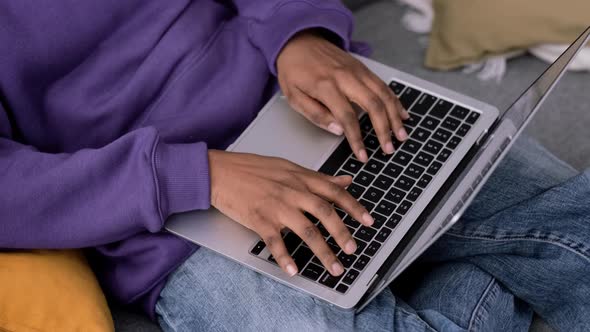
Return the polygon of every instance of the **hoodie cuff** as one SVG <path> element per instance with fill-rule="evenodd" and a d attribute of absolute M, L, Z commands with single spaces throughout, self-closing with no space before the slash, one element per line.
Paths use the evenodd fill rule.
<path fill-rule="evenodd" d="M 158 191 L 158 204 L 163 221 L 172 214 L 194 210 L 202 210 L 210 208 L 210 183 L 207 145 L 203 142 L 190 144 L 168 144 L 160 142 L 156 145 L 154 156 L 155 174 Z"/>
<path fill-rule="evenodd" d="M 249 22 L 248 31 L 249 37 L 253 43 L 264 55 L 267 60 L 269 68 L 273 75 L 277 76 L 276 65 L 276 60 L 280 52 L 287 42 L 297 33 L 307 29 L 318 28 L 327 30 L 339 38 L 337 44 L 346 50 L 350 50 L 350 41 L 353 28 L 353 21 L 352 14 L 343 6 L 333 6 L 322 8 L 310 3 L 302 1 L 295 1 L 286 3 L 277 7 L 272 15 L 264 20 L 253 20 Z"/>

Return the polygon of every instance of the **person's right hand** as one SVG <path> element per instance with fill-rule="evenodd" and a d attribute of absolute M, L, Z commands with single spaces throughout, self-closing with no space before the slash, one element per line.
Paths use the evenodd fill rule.
<path fill-rule="evenodd" d="M 353 254 L 357 248 L 356 244 L 349 231 L 334 209 L 330 202 L 333 202 L 365 226 L 371 226 L 374 220 L 363 206 L 344 189 L 352 180 L 350 176 L 333 177 L 309 170 L 283 159 L 247 154 L 209 150 L 209 158 L 211 185 L 211 204 L 222 213 L 257 233 L 264 241 L 280 267 L 291 276 L 297 273 L 297 267 L 287 250 L 281 236 L 281 230 L 287 228 L 297 234 L 309 247 L 332 275 L 339 275 L 343 273 L 342 265 L 328 245 L 318 229 L 303 213 L 307 212 L 319 219 L 346 254 Z"/>

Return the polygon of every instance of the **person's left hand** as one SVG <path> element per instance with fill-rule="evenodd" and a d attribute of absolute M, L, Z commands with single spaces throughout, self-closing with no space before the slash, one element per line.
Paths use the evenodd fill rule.
<path fill-rule="evenodd" d="M 357 115 L 350 102 L 355 103 L 368 113 L 383 151 L 389 155 L 394 152 L 391 136 L 391 130 L 399 141 L 405 141 L 408 135 L 403 127 L 402 119 L 408 119 L 409 115 L 395 95 L 384 82 L 358 60 L 310 29 L 294 36 L 281 51 L 276 62 L 279 84 L 290 105 L 298 112 L 316 125 L 337 135 L 345 134 L 354 153 L 360 161 L 367 162 L 368 158 L 363 142 Z"/>

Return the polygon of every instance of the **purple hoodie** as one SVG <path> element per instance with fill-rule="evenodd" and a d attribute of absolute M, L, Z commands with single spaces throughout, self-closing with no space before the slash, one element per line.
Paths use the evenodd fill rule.
<path fill-rule="evenodd" d="M 235 139 L 254 117 L 275 89 L 275 60 L 282 47 L 291 36 L 304 29 L 318 27 L 331 31 L 348 50 L 352 26 L 351 14 L 336 0 L 124 0 L 81 1 L 77 0 L 5 0 L 0 3 L 0 190 L 0 248 L 86 248 L 91 263 L 105 291 L 121 303 L 139 305 L 154 319 L 154 306 L 168 274 L 178 267 L 197 247 L 163 231 L 164 220 L 173 213 L 211 207 L 207 148 L 224 149 Z"/>

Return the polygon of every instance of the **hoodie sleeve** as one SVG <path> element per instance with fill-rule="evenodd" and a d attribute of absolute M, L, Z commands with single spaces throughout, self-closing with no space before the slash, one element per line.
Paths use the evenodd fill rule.
<path fill-rule="evenodd" d="M 320 28 L 328 31 L 337 37 L 336 41 L 343 49 L 350 50 L 353 27 L 353 17 L 349 10 L 338 0 L 231 0 L 239 15 L 248 21 L 248 34 L 251 42 L 264 54 L 271 72 L 276 76 L 276 59 L 284 46 L 290 38 L 300 31 L 313 28 Z"/>
<path fill-rule="evenodd" d="M 134 131 L 99 149 L 84 149 L 71 154 L 51 154 L 42 152 L 12 140 L 8 113 L 0 106 L 0 248 L 72 248 L 94 246 L 114 242 L 144 231 L 157 232 L 161 229 L 165 218 L 174 213 L 210 207 L 207 149 L 205 143 L 183 144 L 167 144 L 160 140 L 155 128 L 144 128 Z"/>

